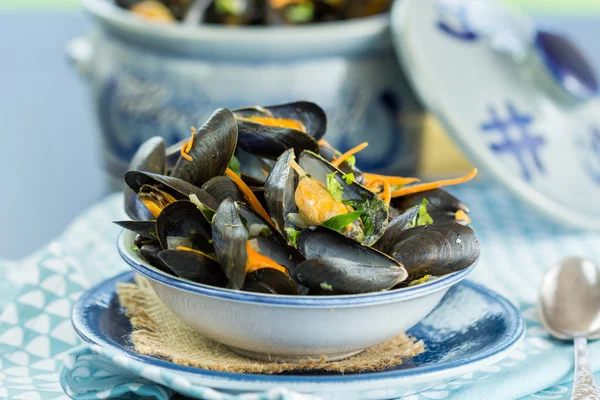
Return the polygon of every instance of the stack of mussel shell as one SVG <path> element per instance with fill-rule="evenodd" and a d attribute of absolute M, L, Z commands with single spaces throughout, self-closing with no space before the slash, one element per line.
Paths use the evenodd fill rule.
<path fill-rule="evenodd" d="M 151 21 L 160 22 L 174 22 L 179 21 L 187 25 L 207 24 L 244 25 L 295 25 L 361 18 L 390 11 L 392 0 L 242 0 L 116 0 L 116 4 Z"/>
<path fill-rule="evenodd" d="M 309 101 L 266 107 L 257 106 L 234 110 L 218 109 L 200 129 L 193 128 L 189 139 L 167 148 L 162 138 L 152 137 L 137 150 L 126 176 L 125 209 L 131 220 L 115 223 L 137 234 L 134 247 L 153 266 L 166 273 L 197 283 L 236 290 L 283 295 L 337 295 L 375 292 L 415 285 L 471 266 L 479 256 L 479 242 L 470 226 L 467 206 L 440 187 L 464 182 L 473 177 L 477 170 L 463 178 L 420 184 L 418 179 L 370 174 L 357 169 L 354 156 L 366 143 L 342 154 L 325 141 L 326 115 L 320 107 Z"/>

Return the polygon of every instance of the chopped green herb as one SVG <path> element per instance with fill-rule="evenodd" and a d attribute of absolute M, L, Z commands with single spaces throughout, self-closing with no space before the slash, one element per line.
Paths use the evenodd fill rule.
<path fill-rule="evenodd" d="M 363 212 L 362 208 L 355 211 L 335 216 L 322 223 L 322 226 L 324 226 L 339 232 L 345 227 L 353 222 L 359 218 Z"/>
<path fill-rule="evenodd" d="M 139 251 L 139 250 L 138 246 L 134 245 L 133 244 L 130 248 L 131 251 L 135 252 Z"/>
<path fill-rule="evenodd" d="M 331 285 L 326 282 L 322 282 L 320 285 L 320 286 L 322 290 L 331 291 L 333 290 L 332 285 Z"/>
<path fill-rule="evenodd" d="M 349 185 L 353 183 L 355 179 L 355 178 L 353 173 L 350 173 L 342 175 L 342 180 L 343 178 L 348 185 Z"/>
<path fill-rule="evenodd" d="M 363 211 L 360 217 L 363 223 L 364 231 L 364 235 L 367 236 L 371 235 L 375 229 L 373 218 L 379 213 L 381 204 L 377 204 L 377 200 L 369 200 L 368 198 L 364 198 L 361 200 L 353 200 L 343 201 L 343 203 L 351 206 L 355 209 L 362 209 Z"/>
<path fill-rule="evenodd" d="M 427 204 L 429 203 L 427 199 L 423 199 L 420 205 L 415 207 L 420 207 L 417 214 L 410 223 L 410 227 L 420 226 L 432 224 L 434 222 L 432 218 L 429 214 L 427 210 Z"/>
<path fill-rule="evenodd" d="M 427 282 L 431 277 L 431 275 L 425 275 L 425 276 L 419 279 L 411 281 L 408 285 L 408 287 L 409 287 L 421 284 Z"/>
<path fill-rule="evenodd" d="M 215 211 L 211 209 L 202 203 L 195 194 L 190 194 L 189 197 L 190 202 L 191 202 L 196 205 L 198 209 L 202 212 L 206 219 L 208 220 L 211 224 L 215 214 Z"/>
<path fill-rule="evenodd" d="M 308 22 L 312 20 L 314 13 L 314 7 L 312 3 L 304 3 L 300 4 L 292 5 L 287 9 L 287 17 L 290 21 L 298 23 L 299 22 Z"/>
<path fill-rule="evenodd" d="M 343 186 L 339 183 L 335 177 L 335 176 L 338 173 L 336 172 L 326 175 L 327 190 L 335 201 L 340 202 L 342 201 L 343 192 L 344 190 Z"/>
<path fill-rule="evenodd" d="M 209 239 L 208 242 L 209 244 L 213 244 L 213 239 Z"/>
<path fill-rule="evenodd" d="M 244 8 L 239 6 L 243 5 L 239 1 L 233 0 L 215 0 L 215 8 L 218 13 L 222 14 L 226 14 L 241 15 L 243 12 Z"/>
<path fill-rule="evenodd" d="M 406 185 L 402 184 L 393 184 L 395 185 L 390 185 L 390 189 L 392 192 L 403 188 Z"/>
<path fill-rule="evenodd" d="M 233 155 L 229 163 L 229 169 L 230 169 L 239 176 L 241 176 L 241 166 L 240 162 L 235 155 Z"/>
<path fill-rule="evenodd" d="M 356 163 L 356 157 L 353 155 L 349 157 L 345 160 L 346 163 L 352 167 L 354 167 Z"/>
<path fill-rule="evenodd" d="M 297 247 L 297 238 L 301 231 L 293 229 L 294 228 L 289 227 L 285 227 L 285 229 L 287 236 L 288 240 L 293 247 Z"/>

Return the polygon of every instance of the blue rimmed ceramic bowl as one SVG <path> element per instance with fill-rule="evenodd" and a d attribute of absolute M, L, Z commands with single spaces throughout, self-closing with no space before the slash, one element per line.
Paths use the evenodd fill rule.
<path fill-rule="evenodd" d="M 321 359 L 322 355 L 333 361 L 349 357 L 394 337 L 412 327 L 428 315 L 451 287 L 464 279 L 472 270 L 475 264 L 466 269 L 418 286 L 397 290 L 357 295 L 331 296 L 285 296 L 242 292 L 199 284 L 164 273 L 146 262 L 139 252 L 132 250 L 135 234 L 125 230 L 117 242 L 120 254 L 133 269 L 148 279 L 156 293 L 165 305 L 190 326 L 207 337 L 226 345 L 236 353 L 261 360 L 297 361 L 309 358 Z"/>

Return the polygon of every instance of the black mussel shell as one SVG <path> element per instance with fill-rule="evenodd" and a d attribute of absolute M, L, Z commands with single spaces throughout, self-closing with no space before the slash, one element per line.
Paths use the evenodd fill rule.
<path fill-rule="evenodd" d="M 278 106 L 260 107 L 253 107 L 233 110 L 238 123 L 239 137 L 239 146 L 246 151 L 257 156 L 275 159 L 285 151 L 291 148 L 299 155 L 303 150 L 309 150 L 318 153 L 319 149 L 318 142 L 324 134 L 326 129 L 326 116 L 323 110 L 314 103 L 306 102 L 297 102 Z M 261 117 L 296 120 L 302 123 L 306 129 L 306 132 L 291 128 L 265 125 L 257 121 L 248 120 L 249 117 Z"/>
<path fill-rule="evenodd" d="M 257 236 L 249 240 L 250 244 L 255 251 L 269 258 L 279 265 L 283 266 L 291 273 L 293 272 L 297 264 L 298 264 L 306 259 L 300 254 L 298 250 L 294 248 L 262 236 Z"/>
<path fill-rule="evenodd" d="M 230 198 L 235 201 L 244 202 L 245 200 L 244 196 L 237 186 L 232 180 L 225 176 L 219 176 L 212 178 L 203 185 L 201 188 L 211 195 L 220 202 L 228 198 Z"/>
<path fill-rule="evenodd" d="M 172 275 L 176 275 L 173 270 L 166 265 L 159 256 L 159 252 L 164 251 L 158 242 L 154 241 L 154 242 L 147 243 L 139 247 L 142 255 L 146 261 L 156 268 L 164 272 Z"/>
<path fill-rule="evenodd" d="M 301 263 L 297 266 L 293 276 L 301 284 L 316 292 L 338 295 L 347 294 L 357 294 L 381 291 L 390 289 L 406 278 L 406 271 L 400 266 L 383 267 L 355 262 L 346 259 L 325 257 L 312 259 Z"/>
<path fill-rule="evenodd" d="M 246 242 L 248 239 L 248 232 L 244 226 L 241 219 L 237 204 L 232 199 L 226 199 L 221 204 L 214 215 L 212 228 L 213 242 L 217 258 L 229 280 L 227 287 L 233 289 L 241 289 L 244 283 L 247 260 Z"/>
<path fill-rule="evenodd" d="M 208 120 L 198 131 L 194 136 L 193 143 L 191 149 L 188 153 L 193 161 L 189 161 L 183 157 L 181 157 L 171 172 L 171 176 L 188 182 L 196 186 L 201 186 L 210 179 L 214 177 L 223 175 L 228 167 L 237 145 L 238 135 L 236 120 L 231 111 L 224 109 L 217 109 Z"/>
<path fill-rule="evenodd" d="M 156 229 L 161 246 L 165 249 L 174 249 L 179 246 L 182 246 L 198 250 L 209 251 L 213 247 L 208 243 L 212 238 L 212 229 L 210 223 L 196 205 L 186 200 L 180 200 L 170 204 L 165 207 L 157 218 L 156 223 Z"/>
<path fill-rule="evenodd" d="M 240 164 L 240 170 L 242 179 L 250 186 L 263 186 L 266 179 L 265 172 L 270 172 L 272 167 L 273 161 L 262 158 L 253 154 L 248 153 L 238 146 L 236 150 L 235 154 Z"/>
<path fill-rule="evenodd" d="M 297 284 L 291 277 L 280 271 L 270 268 L 262 268 L 247 275 L 245 284 L 242 290 L 252 292 L 286 295 L 299 295 L 299 289 Z"/>
<path fill-rule="evenodd" d="M 138 193 L 143 185 L 147 185 L 152 186 L 171 195 L 176 199 L 181 200 L 189 200 L 191 195 L 195 195 L 201 203 L 210 209 L 215 210 L 219 206 L 219 202 L 212 196 L 202 189 L 183 180 L 168 176 L 139 171 L 130 171 L 125 174 L 125 181 L 129 187 Z"/>
<path fill-rule="evenodd" d="M 365 232 L 365 237 L 361 241 L 362 244 L 369 246 L 373 245 L 384 233 L 387 227 L 388 221 L 388 208 L 384 201 L 374 193 L 356 182 L 349 184 L 342 178 L 343 173 L 320 156 L 311 152 L 304 151 L 299 159 L 299 165 L 313 178 L 318 180 L 326 186 L 326 174 L 337 173 L 334 177 L 340 184 L 343 188 L 343 200 L 348 201 L 359 201 L 363 203 L 364 207 L 363 215 L 361 217 L 364 223 L 368 218 L 369 224 L 372 227 L 370 232 Z"/>
<path fill-rule="evenodd" d="M 161 260 L 179 277 L 195 282 L 218 287 L 225 287 L 227 284 L 227 278 L 218 262 L 213 258 L 200 252 L 183 250 L 164 250 L 158 254 Z"/>
<path fill-rule="evenodd" d="M 143 237 L 152 240 L 156 239 L 156 224 L 154 220 L 142 221 L 132 220 L 134 221 L 127 220 L 122 221 L 114 221 L 114 223 L 127 230 L 134 232 Z"/>
<path fill-rule="evenodd" d="M 421 204 L 423 199 L 428 199 L 427 209 L 429 213 L 436 211 L 455 212 L 462 209 L 466 214 L 470 212 L 469 208 L 457 198 L 446 191 L 440 188 L 431 190 L 399 197 L 392 199 L 392 206 L 401 210 L 406 210 L 410 208 Z"/>
<path fill-rule="evenodd" d="M 392 220 L 389 224 L 383 236 L 377 241 L 373 247 L 378 250 L 385 253 L 396 243 L 396 240 L 399 236 L 403 232 L 411 228 L 411 223 L 418 214 L 419 210 L 419 206 L 416 206 L 407 210 Z"/>
<path fill-rule="evenodd" d="M 279 157 L 268 178 L 265 184 L 265 201 L 270 215 L 280 233 L 287 237 L 285 229 L 288 226 L 294 227 L 286 217 L 291 213 L 297 213 L 294 194 L 298 181 L 298 174 L 291 168 L 291 162 L 296 158 L 292 149 L 286 151 Z"/>
<path fill-rule="evenodd" d="M 454 222 L 413 227 L 398 235 L 394 244 L 387 249 L 387 254 L 403 264 L 408 272 L 410 281 L 422 278 L 426 275 L 440 276 L 459 271 L 470 266 L 478 259 L 480 252 L 480 244 L 471 228 Z"/>
<path fill-rule="evenodd" d="M 390 268 L 395 267 L 401 267 L 401 264 L 387 255 L 369 247 L 360 244 L 344 236 L 339 233 L 324 227 L 304 229 L 297 237 L 297 247 L 300 252 L 306 259 L 327 258 L 341 258 L 358 264 Z"/>
<path fill-rule="evenodd" d="M 161 174 L 166 173 L 166 151 L 164 139 L 160 137 L 152 137 L 143 143 L 138 149 L 131 160 L 128 170 L 135 171 L 142 171 Z M 125 187 L 124 194 L 124 198 L 125 210 L 128 216 L 135 220 L 146 220 L 153 219 L 152 214 L 147 209 L 139 200 L 137 196 L 137 192 Z"/>

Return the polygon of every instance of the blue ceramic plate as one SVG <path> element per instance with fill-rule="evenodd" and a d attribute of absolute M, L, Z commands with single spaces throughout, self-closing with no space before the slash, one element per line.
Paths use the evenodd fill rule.
<path fill-rule="evenodd" d="M 410 334 L 424 341 L 428 351 L 396 368 L 381 372 L 366 372 L 341 375 L 332 373 L 306 374 L 258 375 L 217 372 L 177 365 L 158 358 L 140 355 L 133 351 L 128 339 L 131 327 L 118 302 L 115 290 L 116 283 L 133 281 L 134 272 L 128 272 L 105 281 L 88 291 L 74 306 L 72 319 L 75 329 L 84 340 L 110 350 L 120 357 L 120 364 L 136 373 L 141 373 L 151 367 L 154 373 L 143 375 L 160 377 L 161 383 L 172 387 L 185 394 L 194 393 L 189 387 L 204 386 L 231 392 L 263 391 L 278 386 L 331 399 L 359 399 L 390 398 L 418 392 L 494 363 L 509 355 L 515 348 L 524 335 L 524 326 L 517 309 L 501 296 L 479 285 L 465 281 L 452 288 L 430 315 L 410 330 Z"/>

